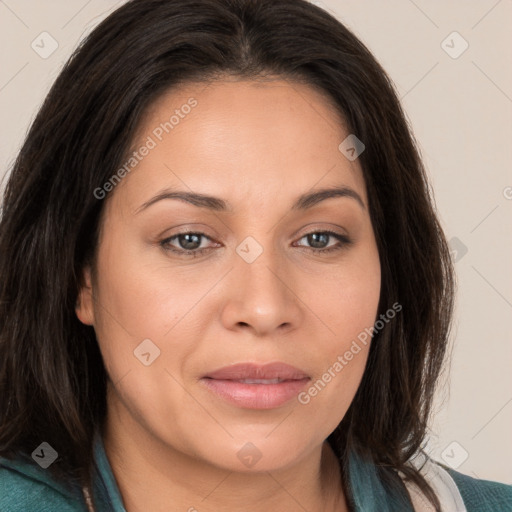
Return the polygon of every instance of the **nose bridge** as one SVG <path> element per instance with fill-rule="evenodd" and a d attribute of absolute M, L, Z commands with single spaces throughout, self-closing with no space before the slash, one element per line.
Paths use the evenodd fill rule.
<path fill-rule="evenodd" d="M 261 333 L 270 331 L 280 326 L 296 324 L 299 318 L 299 308 L 291 284 L 287 283 L 289 273 L 286 269 L 291 269 L 286 264 L 285 255 L 274 249 L 271 232 L 258 236 L 262 243 L 252 236 L 247 236 L 236 248 L 235 266 L 232 278 L 234 282 L 233 287 L 229 292 L 229 304 L 225 320 L 232 324 L 248 324 Z"/>
<path fill-rule="evenodd" d="M 284 256 L 276 250 L 273 245 L 272 232 L 258 235 L 260 242 L 254 236 L 247 236 L 236 248 L 236 252 L 240 260 L 236 264 L 239 268 L 239 275 L 244 283 L 252 289 L 250 290 L 246 289 L 245 293 L 249 292 L 258 294 L 260 292 L 268 296 L 268 300 L 273 299 L 277 299 L 283 292 L 283 285 L 276 275 L 281 273 L 280 269 L 284 267 L 283 263 Z"/>

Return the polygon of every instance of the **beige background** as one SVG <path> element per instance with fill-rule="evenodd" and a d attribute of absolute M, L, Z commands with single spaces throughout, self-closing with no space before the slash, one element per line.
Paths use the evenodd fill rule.
<path fill-rule="evenodd" d="M 429 448 L 434 457 L 472 476 L 512 483 L 512 347 L 511 343 L 512 269 L 510 264 L 512 249 L 512 176 L 510 172 L 512 139 L 512 43 L 511 38 L 512 0 L 445 1 L 441 0 L 323 0 L 316 3 L 332 12 L 361 38 L 382 64 L 396 84 L 431 176 L 441 221 L 454 248 L 458 247 L 457 271 L 459 280 L 458 301 L 453 334 L 453 357 L 450 377 L 439 395 L 439 411 L 433 423 Z M 125 3 L 111 0 L 0 0 L 0 113 L 0 179 L 8 172 L 28 127 L 50 86 L 63 64 L 82 37 L 116 6 Z M 47 58 L 40 57 L 30 45 L 45 30 L 58 42 L 58 48 Z"/>

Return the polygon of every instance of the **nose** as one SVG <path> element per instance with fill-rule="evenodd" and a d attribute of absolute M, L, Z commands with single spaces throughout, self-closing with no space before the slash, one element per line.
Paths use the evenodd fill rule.
<path fill-rule="evenodd" d="M 230 330 L 243 329 L 250 330 L 259 337 L 294 330 L 301 324 L 304 314 L 304 297 L 300 297 L 301 290 L 297 272 L 284 257 L 271 250 L 265 250 L 253 261 L 247 260 L 235 253 L 234 258 L 234 269 L 228 274 L 225 286 L 225 301 L 221 316 L 224 326 Z"/>

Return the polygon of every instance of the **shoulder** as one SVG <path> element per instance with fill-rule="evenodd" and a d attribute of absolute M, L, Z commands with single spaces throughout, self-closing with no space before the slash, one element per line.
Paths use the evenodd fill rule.
<path fill-rule="evenodd" d="M 86 512 L 85 504 L 78 495 L 75 495 L 50 477 L 49 473 L 26 460 L 20 459 L 11 460 L 0 457 L 0 511 L 5 512 Z"/>
<path fill-rule="evenodd" d="M 512 485 L 492 481 L 477 479 L 458 472 L 450 468 L 443 466 L 452 478 L 457 486 L 461 495 L 468 512 L 508 512 L 512 511 Z"/>

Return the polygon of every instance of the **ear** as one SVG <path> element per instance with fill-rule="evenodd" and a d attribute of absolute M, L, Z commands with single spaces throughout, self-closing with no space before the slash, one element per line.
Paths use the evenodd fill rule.
<path fill-rule="evenodd" d="M 87 325 L 94 325 L 93 292 L 91 274 L 91 270 L 89 266 L 84 269 L 83 274 L 82 285 L 79 291 L 75 308 L 76 315 L 81 322 Z"/>

